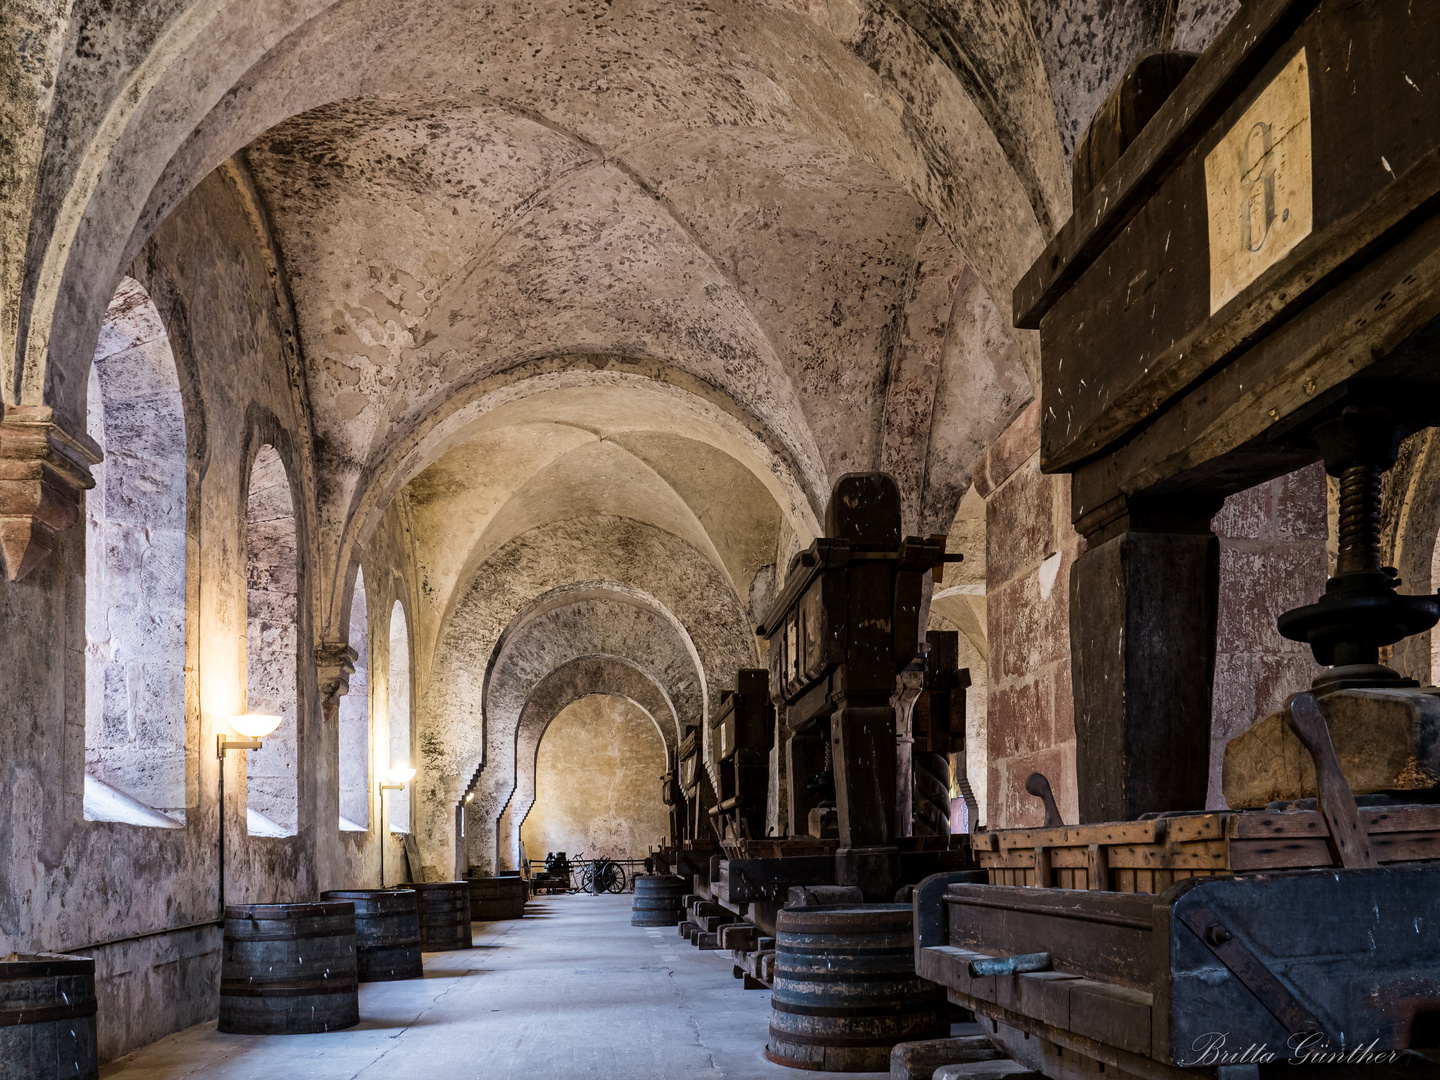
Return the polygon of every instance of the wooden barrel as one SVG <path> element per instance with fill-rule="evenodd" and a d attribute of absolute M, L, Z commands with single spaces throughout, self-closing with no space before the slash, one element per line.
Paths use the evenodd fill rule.
<path fill-rule="evenodd" d="M 417 894 L 411 889 L 377 890 L 329 891 L 322 894 L 323 900 L 351 902 L 355 909 L 357 970 L 359 982 L 391 981 L 423 977 Z"/>
<path fill-rule="evenodd" d="M 791 1067 L 846 1072 L 887 1071 L 892 1048 L 898 1043 L 949 1036 L 945 988 L 919 978 L 914 972 L 912 910 L 909 905 L 877 904 L 852 907 L 784 910 L 778 913 L 770 1037 L 765 1053 L 768 1060 Z"/>
<path fill-rule="evenodd" d="M 98 1076 L 94 963 L 93 959 L 51 954 L 21 955 L 0 962 L 0 1079 L 71 1078 L 90 1080 Z"/>
<path fill-rule="evenodd" d="M 347 1028 L 359 1022 L 357 978 L 355 906 L 349 902 L 227 906 L 225 910 L 218 1030 L 229 1033 L 256 1034 L 316 1033 Z"/>
<path fill-rule="evenodd" d="M 635 878 L 635 896 L 632 906 L 631 924 L 635 926 L 670 926 L 679 924 L 685 917 L 682 900 L 689 886 L 685 878 L 669 875 L 646 875 Z"/>
<path fill-rule="evenodd" d="M 496 921 L 522 918 L 528 896 L 528 885 L 517 876 L 501 876 L 497 877 L 480 877 L 468 879 L 471 916 L 473 921 Z"/>
<path fill-rule="evenodd" d="M 417 892 L 421 946 L 424 951 L 449 951 L 470 948 L 472 944 L 472 934 L 469 889 L 465 881 L 412 883 L 402 887 Z"/>

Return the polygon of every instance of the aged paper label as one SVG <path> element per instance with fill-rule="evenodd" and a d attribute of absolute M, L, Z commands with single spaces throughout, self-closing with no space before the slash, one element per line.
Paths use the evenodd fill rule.
<path fill-rule="evenodd" d="M 1205 159 L 1205 172 L 1209 227 L 1210 311 L 1214 313 L 1289 252 L 1312 231 L 1312 189 L 1310 103 L 1307 55 L 1302 47 Z"/>

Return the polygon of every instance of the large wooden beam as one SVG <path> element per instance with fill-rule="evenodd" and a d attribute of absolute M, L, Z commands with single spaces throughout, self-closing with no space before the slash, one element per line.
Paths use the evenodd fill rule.
<path fill-rule="evenodd" d="M 1218 607 L 1219 547 L 1203 509 L 1198 521 L 1128 515 L 1096 538 L 1072 567 L 1070 623 L 1075 710 L 1077 781 L 1081 821 L 1127 820 L 1148 812 L 1204 809 L 1208 783 L 1209 740 Z"/>

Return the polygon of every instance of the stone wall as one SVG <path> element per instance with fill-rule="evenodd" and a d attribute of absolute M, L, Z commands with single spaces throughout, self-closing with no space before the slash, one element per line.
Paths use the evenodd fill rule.
<path fill-rule="evenodd" d="M 1212 705 L 1209 806 L 1225 806 L 1219 780 L 1225 743 L 1283 705 L 1286 696 L 1307 688 L 1320 669 L 1307 646 L 1280 637 L 1275 619 L 1286 610 L 1315 602 L 1324 591 L 1327 575 L 1326 476 L 1319 463 L 1231 496 L 1211 524 L 1220 541 L 1220 584 L 1216 663 Z"/>
<path fill-rule="evenodd" d="M 975 465 L 975 487 L 986 502 L 985 529 L 988 660 L 987 727 L 989 762 L 986 820 L 991 829 L 1043 824 L 1042 804 L 1023 790 L 1026 777 L 1035 770 L 1047 775 L 1064 819 L 1077 821 L 1074 713 L 1070 674 L 1069 619 L 1069 569 L 1082 549 L 1082 541 L 1070 525 L 1069 477 L 1042 475 L 1039 470 L 1039 404 L 1030 404 Z"/>
<path fill-rule="evenodd" d="M 660 779 L 665 770 L 665 746 L 653 720 L 629 700 L 611 695 L 592 695 L 575 702 L 556 715 L 539 744 L 535 766 L 535 802 L 521 827 L 521 836 L 528 858 L 543 858 L 548 851 L 566 851 L 572 858 L 582 851 L 587 857 L 642 858 L 662 842 L 668 828 L 668 811 L 659 799 Z"/>
<path fill-rule="evenodd" d="M 186 765 L 185 828 L 161 829 L 83 818 L 86 753 L 85 608 L 85 534 L 80 528 L 63 533 L 49 558 L 17 583 L 0 579 L 0 639 L 6 642 L 0 672 L 0 881 L 0 952 L 83 950 L 97 960 L 100 1051 L 108 1059 L 215 1013 L 219 958 L 219 904 L 216 735 L 245 704 L 244 477 L 260 444 L 274 444 L 300 483 L 297 526 L 301 589 L 308 584 L 312 495 L 305 487 L 303 401 L 287 364 L 287 333 L 264 248 L 243 192 L 221 173 L 206 180 L 157 231 L 128 273 L 148 292 L 167 331 L 180 381 L 187 460 L 184 530 L 186 547 L 184 748 Z M 296 835 L 281 840 L 247 836 L 242 767 L 233 753 L 227 763 L 226 829 L 228 901 L 311 899 L 318 889 L 316 843 L 323 793 L 334 786 L 333 749 L 320 722 L 312 665 L 302 664 L 297 693 L 298 742 L 302 771 Z M 298 613 L 298 641 L 312 640 L 308 608 Z"/>

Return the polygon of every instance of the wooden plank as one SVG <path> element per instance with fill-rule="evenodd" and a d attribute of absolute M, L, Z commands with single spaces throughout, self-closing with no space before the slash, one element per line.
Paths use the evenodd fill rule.
<path fill-rule="evenodd" d="M 1152 819 L 1144 821 L 1124 822 L 1107 822 L 1051 829 L 1041 828 L 1000 830 L 990 834 L 1001 851 L 1017 848 L 1084 846 L 1094 843 L 1110 844 L 1121 843 L 1136 844 L 1155 843 L 1165 829 L 1162 820 Z"/>
<path fill-rule="evenodd" d="M 1312 757 L 1317 783 L 1319 809 L 1325 820 L 1340 863 L 1345 868 L 1369 867 L 1375 864 L 1368 835 L 1362 824 L 1354 796 L 1340 766 L 1326 722 L 1313 695 L 1299 692 L 1289 700 L 1285 712 L 1288 723 Z"/>
<path fill-rule="evenodd" d="M 1232 812 L 1226 819 L 1226 836 L 1236 839 L 1246 839 L 1285 836 L 1325 836 L 1326 829 L 1323 817 L 1316 811 L 1256 812 Z M 1409 806 L 1378 808 L 1360 808 L 1360 818 L 1369 836 L 1393 832 L 1418 832 L 1428 830 L 1440 831 L 1440 805 L 1417 804 Z"/>
<path fill-rule="evenodd" d="M 1087 979 L 1080 979 L 1065 985 L 1069 995 L 1069 1029 L 1109 1045 L 1140 1054 L 1149 1053 L 1151 1046 L 1151 1023 L 1153 996 L 1146 992 Z"/>
<path fill-rule="evenodd" d="M 1225 841 L 1202 841 L 1178 846 L 1160 845 L 1116 845 L 1108 849 L 1110 865 L 1114 867 L 1131 867 L 1151 869 L 1223 869 L 1227 867 L 1227 849 Z"/>
<path fill-rule="evenodd" d="M 1324 836 L 1311 838 L 1281 838 L 1270 840 L 1233 840 L 1229 846 L 1229 869 L 1235 872 L 1277 869 L 1332 866 L 1333 862 L 1327 840 Z"/>
<path fill-rule="evenodd" d="M 1376 860 L 1383 863 L 1440 859 L 1440 833 L 1430 832 L 1386 833 L 1371 838 L 1371 847 Z"/>
<path fill-rule="evenodd" d="M 1057 1027 L 1066 1027 L 1069 1022 L 1070 1002 L 1069 985 L 1080 980 L 1079 976 L 1052 971 L 1021 974 L 1012 980 L 1013 990 L 1010 996 L 1016 1011 Z"/>
<path fill-rule="evenodd" d="M 1180 816 L 1164 819 L 1166 840 L 1170 843 L 1221 839 L 1225 834 L 1225 820 L 1229 815 L 1217 812 L 1204 814 Z"/>
<path fill-rule="evenodd" d="M 1086 852 L 1087 872 L 1087 887 L 1092 890 L 1103 891 L 1110 889 L 1110 870 L 1109 849 L 1098 844 L 1093 844 L 1088 847 Z"/>

